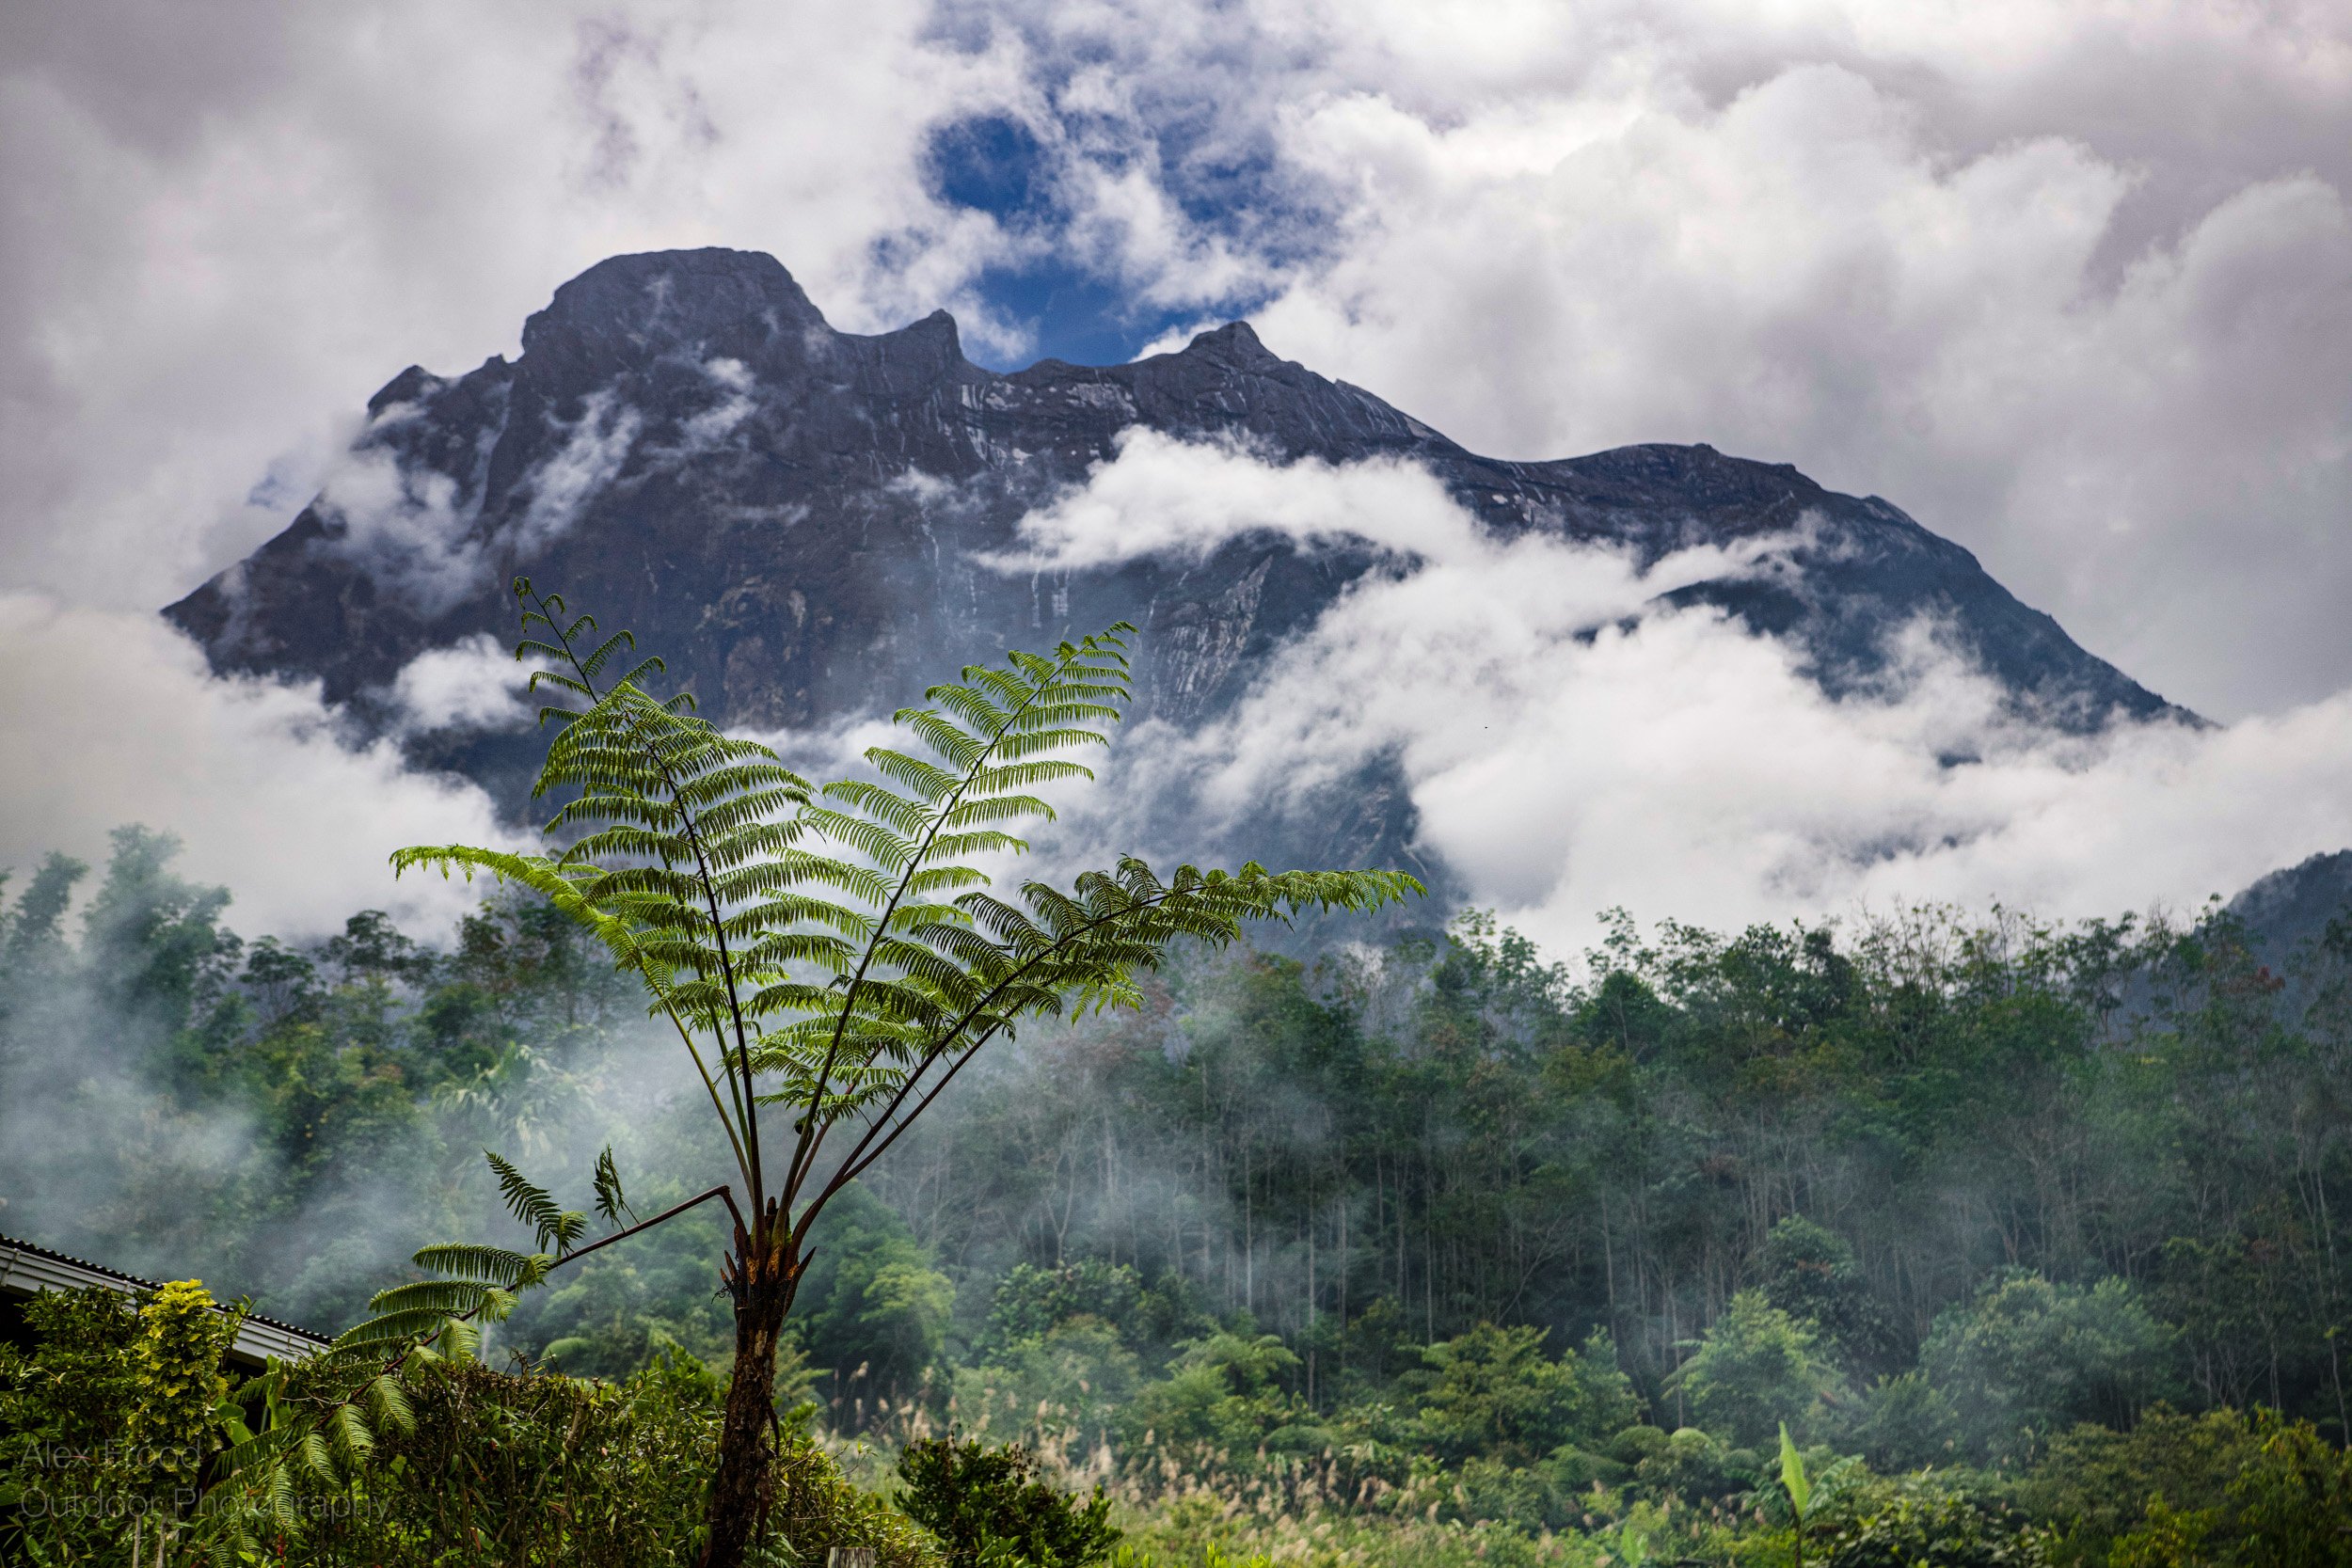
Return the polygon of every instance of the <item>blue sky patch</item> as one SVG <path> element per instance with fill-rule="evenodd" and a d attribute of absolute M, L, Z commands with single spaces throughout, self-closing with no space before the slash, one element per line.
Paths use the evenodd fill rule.
<path fill-rule="evenodd" d="M 1177 117 L 1144 135 L 1121 134 L 1098 120 L 1070 121 L 1073 135 L 1049 142 L 1013 116 L 987 115 L 951 122 L 933 131 L 926 157 L 932 195 L 943 203 L 987 214 L 1033 247 L 1028 260 L 984 269 L 974 281 L 975 290 L 995 314 L 1026 329 L 1035 347 L 1011 356 L 982 352 L 977 361 L 1000 370 L 1014 370 L 1045 356 L 1091 365 L 1126 363 L 1146 344 L 1188 320 L 1238 318 L 1263 299 L 1252 295 L 1174 310 L 1138 306 L 1132 282 L 1082 257 L 1074 246 L 1058 244 L 1073 217 L 1060 190 L 1061 160 L 1078 158 L 1122 166 L 1136 157 L 1153 162 L 1158 182 L 1191 224 L 1273 260 L 1288 259 L 1284 237 L 1316 231 L 1282 196 L 1272 160 L 1257 150 L 1225 148 L 1222 156 L 1208 156 L 1200 127 Z"/>

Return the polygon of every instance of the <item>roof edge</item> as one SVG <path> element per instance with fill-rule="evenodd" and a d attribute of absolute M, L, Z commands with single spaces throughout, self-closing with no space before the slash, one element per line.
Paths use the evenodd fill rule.
<path fill-rule="evenodd" d="M 126 1293 L 161 1289 L 159 1283 L 11 1237 L 0 1234 L 0 1291 L 30 1296 L 53 1291 L 102 1287 Z M 239 1332 L 230 1353 L 257 1362 L 275 1356 L 301 1360 L 324 1349 L 331 1342 L 327 1336 L 259 1314 L 240 1314 Z M 229 1315 L 230 1307 L 216 1304 L 215 1310 Z"/>

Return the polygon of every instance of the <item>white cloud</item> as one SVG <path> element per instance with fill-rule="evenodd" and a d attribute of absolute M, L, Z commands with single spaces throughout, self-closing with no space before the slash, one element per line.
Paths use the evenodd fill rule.
<path fill-rule="evenodd" d="M 982 558 L 1000 569 L 1084 569 L 1152 554 L 1199 561 L 1233 537 L 1262 529 L 1308 543 L 1359 537 L 1400 553 L 1458 547 L 1469 543 L 1468 522 L 1435 479 L 1419 467 L 1382 460 L 1335 467 L 1311 459 L 1289 466 L 1269 465 L 1240 447 L 1198 445 L 1135 426 L 1119 436 L 1115 460 L 1096 466 L 1087 483 L 1021 520 L 1022 550 Z"/>
<path fill-rule="evenodd" d="M 0 594 L 0 657 L 15 673 L 21 697 L 0 707 L 0 864 L 27 869 L 53 848 L 103 862 L 108 830 L 133 821 L 180 835 L 186 845 L 179 868 L 193 879 L 228 885 L 236 898 L 230 921 L 247 934 L 323 935 L 361 908 L 386 909 L 422 933 L 443 931 L 485 891 L 415 875 L 395 882 L 386 860 L 394 847 L 421 843 L 509 843 L 487 798 L 475 786 L 410 774 L 389 741 L 354 751 L 341 744 L 313 688 L 211 678 L 193 645 L 147 614 L 71 607 L 39 594 Z"/>
<path fill-rule="evenodd" d="M 311 546 L 349 557 L 392 591 L 409 610 L 429 621 L 480 590 L 485 578 L 487 537 L 481 525 L 479 496 L 465 496 L 456 478 L 404 457 L 387 436 L 422 412 L 416 404 L 398 404 L 386 407 L 366 426 L 366 445 L 356 445 L 328 466 L 319 481 L 316 510 L 342 531 Z M 644 426 L 644 416 L 606 388 L 590 394 L 556 451 L 522 478 L 523 510 L 512 546 L 528 554 L 539 552 L 572 527 L 588 502 L 621 472 Z M 735 409 L 725 429 L 748 412 L 750 405 L 734 393 Z M 690 435 L 700 435 L 697 421 L 689 421 Z"/>
<path fill-rule="evenodd" d="M 681 427 L 688 451 L 712 449 L 723 443 L 756 407 L 753 397 L 754 376 L 746 365 L 731 357 L 714 357 L 701 366 L 720 394 L 717 402 L 684 420 Z"/>
<path fill-rule="evenodd" d="M 474 508 L 461 502 L 456 482 L 443 473 L 402 461 L 392 450 L 378 446 L 350 450 L 324 472 L 315 503 L 319 515 L 342 532 L 311 546 L 350 557 L 425 617 L 437 616 L 477 589 L 482 579 L 482 542 L 474 531 Z"/>
<path fill-rule="evenodd" d="M 519 728 L 533 720 L 538 706 L 527 689 L 534 664 L 518 663 L 512 650 L 488 634 L 475 634 L 446 648 L 428 650 L 406 664 L 395 678 L 390 695 L 398 727 L 405 734 L 450 730 L 481 731 Z"/>
<path fill-rule="evenodd" d="M 1266 672 L 1233 715 L 1192 736 L 1159 728 L 1131 737 L 1117 798 L 1095 797 L 1075 836 L 1127 834 L 1126 802 L 1181 793 L 1234 825 L 1330 783 L 1376 755 L 1397 759 L 1421 818 L 1420 842 L 1461 876 L 1468 893 L 1564 951 L 1582 943 L 1609 906 L 1722 926 L 1926 898 L 1994 899 L 2061 914 L 2107 913 L 2233 891 L 2265 871 L 2352 840 L 2352 694 L 2208 733 L 2160 723 L 2089 740 L 2030 729 L 2005 713 L 1998 690 L 1918 624 L 1899 634 L 1895 674 L 1877 696 L 1833 701 L 1798 670 L 1792 651 L 1709 612 L 1657 610 L 1654 595 L 1726 563 L 1671 560 L 1645 576 L 1621 556 L 1536 536 L 1495 543 L 1433 508 L 1427 479 L 1399 468 L 1339 471 L 1302 465 L 1260 475 L 1262 492 L 1283 495 L 1310 538 L 1335 516 L 1424 561 L 1411 574 L 1363 578 Z M 1240 458 L 1226 450 L 1135 447 L 1050 516 L 1089 518 L 1088 548 L 1125 536 L 1138 555 L 1188 549 L 1198 497 L 1235 494 Z M 1118 470 L 1133 461 L 1152 483 L 1136 485 Z"/>
<path fill-rule="evenodd" d="M 1277 351 L 1378 388 L 1471 447 L 1532 458 L 1645 440 L 1690 440 L 1795 463 L 1832 487 L 1883 495 L 1983 555 L 1994 575 L 2157 690 L 2224 715 L 2310 699 L 2352 679 L 2352 635 L 2335 608 L 2352 586 L 2352 550 L 2341 530 L 2352 460 L 2352 230 L 2339 188 L 2296 172 L 2237 189 L 2104 277 L 2105 255 L 2137 176 L 2081 141 L 2044 134 L 1954 159 L 1910 104 L 1843 67 L 1785 69 L 1718 108 L 1678 103 L 1645 86 L 1606 117 L 1590 99 L 1505 106 L 1439 124 L 1375 93 L 1340 96 L 1296 113 L 1285 127 L 1293 152 L 1359 192 L 1338 255 L 1297 275 L 1258 319 Z"/>
<path fill-rule="evenodd" d="M 514 546 L 526 557 L 543 549 L 573 525 L 585 503 L 619 473 L 644 422 L 638 410 L 617 403 L 610 388 L 590 394 L 564 446 L 532 471 L 527 483 L 531 497 Z"/>
<path fill-rule="evenodd" d="M 1498 547 L 1433 474 L 1418 464 L 1386 456 L 1335 466 L 1311 457 L 1284 463 L 1232 441 L 1190 441 L 1138 427 L 1120 433 L 1113 458 L 1092 466 L 1083 482 L 1018 520 L 1018 549 L 974 556 L 1000 572 L 1098 568 L 1149 556 L 1198 562 L 1234 539 L 1262 531 L 1313 548 L 1360 541 L 1402 561 L 1454 565 L 1490 561 Z M 1578 552 L 1579 570 L 1555 573 L 1538 549 L 1523 562 L 1534 592 L 1551 597 L 1554 616 L 1586 629 L 1678 588 L 1751 572 L 1764 558 L 1802 546 L 1820 548 L 1810 514 L 1788 533 L 1677 551 L 1642 571 L 1619 552 L 1602 549 Z M 1611 562 L 1598 574 L 1582 568 Z"/>

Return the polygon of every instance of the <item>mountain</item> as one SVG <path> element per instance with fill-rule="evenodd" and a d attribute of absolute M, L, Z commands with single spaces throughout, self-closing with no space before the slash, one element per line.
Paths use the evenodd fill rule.
<path fill-rule="evenodd" d="M 1505 462 L 1476 455 L 1369 392 L 1276 356 L 1243 322 L 1200 335 L 1183 351 L 1106 368 L 1047 360 L 1007 375 L 970 363 L 946 312 L 877 337 L 834 331 L 783 266 L 763 253 L 708 249 L 614 257 L 567 283 L 524 325 L 521 354 L 451 378 L 410 367 L 378 391 L 342 472 L 282 533 L 165 611 L 204 646 L 215 670 L 312 676 L 364 726 L 395 726 L 395 680 L 413 658 L 481 634 L 512 637 L 511 577 L 527 572 L 660 652 L 715 721 L 755 729 L 802 728 L 900 705 L 926 680 L 974 657 L 1126 619 L 1142 627 L 1137 709 L 1186 726 L 1227 710 L 1278 648 L 1385 558 L 1370 546 L 1303 549 L 1270 532 L 1233 539 L 1203 562 L 1142 559 L 1098 570 L 1005 573 L 974 558 L 1012 545 L 1021 516 L 1084 480 L 1129 428 L 1244 443 L 1272 460 L 1402 458 L 1423 466 L 1487 529 L 1616 544 L 1650 562 L 1677 547 L 1798 531 L 1787 570 L 1682 590 L 1800 649 L 1807 672 L 1834 695 L 1857 689 L 1884 668 L 1889 630 L 1931 613 L 2035 721 L 2079 734 L 2125 718 L 2196 721 L 2089 653 L 1987 576 L 1973 556 L 1881 499 L 1828 492 L 1790 467 L 1729 457 L 1707 446 L 1643 445 L 1553 462 Z M 1283 831 L 1285 854 L 1394 857 L 1411 839 L 1411 808 L 1393 768 L 1376 768 Z M 454 725 L 405 736 L 418 763 L 469 772 L 518 807 L 537 737 Z"/>
<path fill-rule="evenodd" d="M 2352 919 L 2352 849 L 2313 855 L 2295 866 L 2275 871 L 2256 880 L 2230 900 L 2225 911 L 2244 924 L 2257 956 L 2277 971 L 2285 972 L 2300 949 L 2324 938 L 2331 922 L 2342 918 Z"/>

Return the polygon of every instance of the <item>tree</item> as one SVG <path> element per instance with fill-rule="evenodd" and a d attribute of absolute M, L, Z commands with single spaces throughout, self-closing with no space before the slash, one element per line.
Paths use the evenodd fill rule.
<path fill-rule="evenodd" d="M 2087 1419 L 2127 1427 L 2141 1409 L 2172 1392 L 2170 1332 L 2149 1313 L 2127 1282 L 2110 1277 L 2089 1289 L 2052 1283 L 2028 1270 L 2005 1270 L 1985 1285 L 1974 1302 L 1940 1313 L 1920 1353 L 1921 1369 L 1951 1397 L 1965 1442 L 1994 1462 L 2026 1458 L 2056 1431 Z"/>
<path fill-rule="evenodd" d="M 1858 1266 L 1852 1246 L 1841 1236 L 1802 1215 L 1788 1215 L 1775 1225 L 1767 1237 L 1762 1259 L 1762 1286 L 1767 1301 L 1799 1320 L 1810 1322 L 1829 1346 L 1849 1358 L 1866 1359 L 1881 1349 L 1886 1337 L 1883 1320 Z"/>
<path fill-rule="evenodd" d="M 1122 1413 L 1122 1423 L 1137 1445 L 1186 1456 L 1192 1463 L 1221 1462 L 1232 1453 L 1248 1451 L 1304 1414 L 1295 1399 L 1282 1391 L 1281 1382 L 1298 1370 L 1299 1359 L 1275 1336 L 1220 1330 L 1186 1345 L 1172 1364 L 1168 1378 L 1140 1389 Z"/>
<path fill-rule="evenodd" d="M 1819 1354 L 1814 1332 L 1754 1291 L 1736 1292 L 1726 1312 L 1710 1327 L 1693 1356 L 1675 1375 L 1668 1386 L 1685 1396 L 1701 1422 L 1744 1447 L 1762 1448 L 1783 1422 L 1804 1422 L 1836 1386 L 1836 1374 Z"/>
<path fill-rule="evenodd" d="M 855 1401 L 871 1406 L 877 1395 L 898 1400 L 913 1392 L 937 1358 L 953 1304 L 954 1285 L 935 1269 L 897 1213 L 858 1185 L 851 1185 L 834 1201 L 799 1292 L 798 1336 L 817 1367 L 830 1370 L 837 1421 L 846 1421 Z"/>
<path fill-rule="evenodd" d="M 1427 1370 L 1407 1374 L 1406 1382 L 1416 1387 L 1420 1425 L 1433 1447 L 1451 1461 L 1482 1454 L 1524 1466 L 1566 1443 L 1595 1444 L 1633 1422 L 1641 1412 L 1628 1382 L 1616 1367 L 1613 1346 L 1602 1336 L 1588 1341 L 1583 1356 L 1567 1350 L 1556 1362 L 1542 1354 L 1548 1330 L 1528 1326 L 1503 1328 L 1483 1323 L 1464 1335 L 1427 1347 L 1422 1354 Z"/>
<path fill-rule="evenodd" d="M 735 1568 L 762 1530 L 771 1503 L 774 1378 L 780 1337 L 809 1260 L 809 1232 L 829 1203 L 892 1148 L 979 1050 L 1026 1019 L 1139 1002 L 1136 979 L 1181 940 L 1230 943 L 1250 919 L 1375 907 L 1422 890 L 1404 873 L 1178 869 L 1166 879 L 1132 856 L 1061 889 L 1029 879 L 1013 898 L 997 897 L 978 860 L 1024 852 L 1012 827 L 1054 815 L 1037 789 L 1091 774 L 1072 753 L 1104 743 L 1128 697 L 1127 626 L 965 672 L 897 717 L 913 748 L 865 753 L 877 777 L 811 786 L 761 744 L 726 736 L 693 713 L 691 694 L 659 698 L 645 685 L 663 669 L 654 657 L 608 674 L 636 645 L 626 630 L 592 641 L 596 622 L 516 579 L 525 635 L 517 657 L 545 660 L 530 686 L 550 686 L 572 705 L 542 710 L 556 728 L 534 794 L 569 795 L 548 824 L 548 853 L 527 854 L 463 845 L 402 849 L 394 868 L 490 876 L 528 889 L 594 933 L 676 1032 L 731 1152 L 736 1180 L 673 1210 L 720 1196 L 735 1217 L 722 1275 L 735 1316 L 736 1351 L 709 1504 L 706 1565 Z M 500 1312 L 551 1268 L 644 1227 L 637 1224 L 581 1247 L 587 1219 L 501 1165 L 510 1205 L 535 1228 L 542 1251 L 529 1256 L 481 1246 L 426 1249 L 419 1264 L 445 1276 L 385 1291 L 338 1350 L 399 1359 L 446 1335 L 449 1322 Z M 610 1164 L 598 1171 L 599 1209 L 616 1223 L 624 1210 Z"/>

